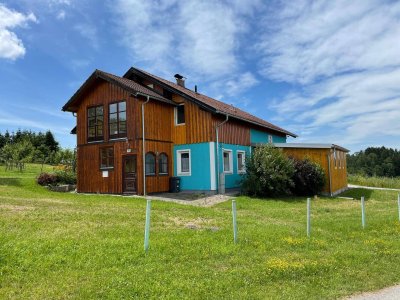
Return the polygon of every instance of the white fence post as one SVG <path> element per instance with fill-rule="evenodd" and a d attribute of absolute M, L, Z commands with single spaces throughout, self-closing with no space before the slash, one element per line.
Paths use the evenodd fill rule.
<path fill-rule="evenodd" d="M 310 237 L 311 233 L 311 199 L 309 198 L 307 198 L 307 236 Z"/>
<path fill-rule="evenodd" d="M 149 248 L 150 227 L 150 222 L 151 204 L 151 200 L 149 199 L 147 200 L 146 209 L 146 213 L 145 228 L 144 247 L 145 252 L 147 253 Z"/>
<path fill-rule="evenodd" d="M 237 241 L 237 222 L 236 205 L 236 200 L 232 200 L 232 210 L 233 224 L 233 228 L 234 242 L 236 245 Z"/>
<path fill-rule="evenodd" d="M 366 225 L 366 221 L 365 206 L 365 200 L 363 195 L 361 198 L 361 204 L 362 220 L 362 225 L 363 229 L 364 229 Z"/>

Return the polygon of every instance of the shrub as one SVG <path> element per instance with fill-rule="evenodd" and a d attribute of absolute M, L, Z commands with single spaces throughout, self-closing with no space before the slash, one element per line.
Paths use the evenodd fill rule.
<path fill-rule="evenodd" d="M 44 186 L 49 185 L 53 185 L 57 183 L 58 179 L 56 174 L 46 173 L 41 173 L 37 178 L 37 183 L 40 185 Z"/>
<path fill-rule="evenodd" d="M 312 196 L 321 193 L 326 181 L 324 171 L 320 165 L 307 159 L 299 160 L 293 159 L 293 162 L 295 170 L 292 179 L 294 183 L 294 188 L 293 186 L 292 191 L 295 195 L 302 196 Z"/>
<path fill-rule="evenodd" d="M 251 156 L 247 159 L 246 166 L 246 176 L 243 178 L 241 188 L 244 194 L 252 196 L 281 196 L 290 194 L 293 184 L 292 178 L 294 173 L 293 161 L 286 157 L 283 153 L 281 149 L 276 148 L 271 145 L 262 145 L 255 148 Z"/>
<path fill-rule="evenodd" d="M 64 184 L 76 184 L 77 180 L 76 175 L 74 172 L 66 170 L 58 170 L 57 172 L 56 170 L 57 183 Z"/>

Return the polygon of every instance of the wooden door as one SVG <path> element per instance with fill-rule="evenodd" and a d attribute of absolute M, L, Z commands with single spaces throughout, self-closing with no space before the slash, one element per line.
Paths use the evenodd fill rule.
<path fill-rule="evenodd" d="M 123 159 L 123 191 L 124 193 L 135 194 L 137 191 L 136 185 L 137 179 L 136 181 L 137 175 L 137 156 L 135 155 L 128 155 L 130 156 L 125 156 Z"/>

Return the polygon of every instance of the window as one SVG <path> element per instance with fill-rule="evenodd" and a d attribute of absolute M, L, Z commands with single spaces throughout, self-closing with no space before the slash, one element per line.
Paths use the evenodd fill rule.
<path fill-rule="evenodd" d="M 185 113 L 184 106 L 185 105 L 181 104 L 179 106 L 175 108 L 175 123 L 176 125 L 180 125 L 185 124 Z"/>
<path fill-rule="evenodd" d="M 151 152 L 148 152 L 145 157 L 145 174 L 148 175 L 155 175 L 155 169 L 156 171 L 155 165 L 156 161 L 155 156 L 155 154 Z"/>
<path fill-rule="evenodd" d="M 240 173 L 245 173 L 245 152 L 243 151 L 237 151 L 237 172 Z"/>
<path fill-rule="evenodd" d="M 100 169 L 109 169 L 114 167 L 114 148 L 112 147 L 106 147 L 104 148 L 100 148 Z"/>
<path fill-rule="evenodd" d="M 88 115 L 87 122 L 88 130 L 88 139 L 87 137 L 88 142 L 95 141 L 99 141 L 103 140 L 104 135 L 103 130 L 103 121 L 104 117 L 103 112 L 103 106 L 94 106 L 96 107 L 92 107 L 88 108 Z"/>
<path fill-rule="evenodd" d="M 268 135 L 268 143 L 273 143 L 273 136 L 272 135 Z"/>
<path fill-rule="evenodd" d="M 113 103 L 109 105 L 109 135 L 110 139 L 118 138 L 122 138 L 127 136 L 126 120 L 126 101 L 121 101 L 123 102 Z"/>
<path fill-rule="evenodd" d="M 161 153 L 158 158 L 158 173 L 161 175 L 167 175 L 168 173 L 168 157 L 165 153 Z"/>
<path fill-rule="evenodd" d="M 191 174 L 191 163 L 190 150 L 178 150 L 177 153 L 177 175 L 180 176 L 190 176 Z"/>
<path fill-rule="evenodd" d="M 223 150 L 223 169 L 224 173 L 233 173 L 233 168 L 232 155 L 232 151 L 230 150 Z"/>

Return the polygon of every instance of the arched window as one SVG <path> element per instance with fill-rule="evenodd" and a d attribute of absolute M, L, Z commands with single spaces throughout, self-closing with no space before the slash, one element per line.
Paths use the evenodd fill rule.
<path fill-rule="evenodd" d="M 148 152 L 145 157 L 145 171 L 146 175 L 155 175 L 155 163 L 156 157 L 155 159 L 155 154 L 151 152 Z"/>
<path fill-rule="evenodd" d="M 158 173 L 161 175 L 167 175 L 168 173 L 168 157 L 165 153 L 161 153 L 158 158 Z"/>

